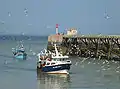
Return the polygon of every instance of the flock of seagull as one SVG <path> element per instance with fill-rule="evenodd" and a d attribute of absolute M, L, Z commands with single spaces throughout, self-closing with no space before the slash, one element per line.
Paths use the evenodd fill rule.
<path fill-rule="evenodd" d="M 111 18 L 105 10 L 104 17 L 106 19 L 110 19 Z M 28 15 L 28 9 L 26 8 L 24 8 L 24 13 L 27 18 Z M 9 18 L 10 17 L 12 16 L 12 12 L 9 11 L 8 14 Z M 5 21 L 4 20 L 0 20 L 1 25 L 2 24 L 5 24 Z M 51 28 L 51 26 L 47 26 L 46 28 Z M 28 24 L 29 26 L 33 24 Z M 5 32 L 7 32 L 6 30 Z"/>
<path fill-rule="evenodd" d="M 118 62 L 113 60 L 113 61 L 104 60 L 104 61 L 102 62 L 101 69 L 96 71 L 99 72 L 100 72 L 100 70 L 102 70 L 106 71 L 104 70 L 110 70 L 111 69 L 110 66 L 110 62 L 117 64 Z M 104 18 L 106 19 L 110 19 L 111 18 L 106 11 L 104 14 Z M 24 8 L 24 12 L 25 16 L 28 16 L 28 9 L 26 8 Z M 120 65 L 119 65 L 115 67 L 117 68 L 115 69 L 117 73 L 120 73 L 120 70 L 117 69 L 120 69 Z M 94 62 L 94 63 L 90 61 L 89 60 L 87 64 L 91 64 L 91 63 L 100 65 L 100 63 L 98 62 Z M 83 58 L 83 59 L 80 63 L 80 64 L 86 61 L 88 58 Z M 8 16 L 11 17 L 12 15 L 12 13 L 10 12 L 8 12 Z M 1 20 L 0 21 L 1 24 L 5 24 L 5 21 Z M 29 51 L 32 52 L 33 55 L 36 55 L 36 53 L 31 50 Z M 75 63 L 76 67 L 79 63 L 77 62 Z M 94 58 L 93 60 L 98 60 Z M 49 27 L 48 27 L 46 28 L 51 28 Z M 84 68 L 84 66 L 81 67 Z M 31 25 L 30 23 L 29 25 Z M 107 66 L 107 67 L 106 68 L 106 66 Z"/>
<path fill-rule="evenodd" d="M 24 8 L 24 13 L 27 18 L 28 15 L 28 9 L 26 8 Z M 5 24 L 5 21 L 1 19 L 0 18 L 0 22 L 2 25 Z M 12 17 L 12 12 L 9 11 L 8 14 L 9 17 Z M 9 31 L 3 31 L 1 32 L 0 33 L 4 33 L 5 32 L 5 33 Z M 28 24 L 29 26 L 33 24 Z M 5 30 L 7 29 L 2 29 Z"/>
<path fill-rule="evenodd" d="M 92 66 L 96 65 L 94 66 L 97 67 L 95 71 L 95 72 L 99 73 L 104 72 L 112 72 L 113 74 L 113 72 L 117 74 L 120 74 L 120 62 L 119 61 L 111 60 L 102 59 L 90 58 L 85 58 L 77 57 L 77 58 L 76 62 L 71 65 L 74 66 L 78 66 L 82 68 L 88 67 L 92 65 Z M 33 56 L 35 56 L 39 54 L 35 52 L 34 52 L 31 48 L 29 51 L 31 52 Z M 4 64 L 8 64 L 10 62 L 6 61 L 5 62 Z"/>
<path fill-rule="evenodd" d="M 90 58 L 80 58 L 79 56 L 79 60 L 75 62 L 75 66 L 81 65 L 80 66 L 82 67 L 80 68 L 85 68 L 86 65 L 91 65 L 89 64 L 93 65 L 97 65 L 97 69 L 96 72 L 107 71 L 107 72 L 110 71 L 114 71 L 116 73 L 120 73 L 120 62 L 119 61 L 111 60 L 102 59 Z"/>

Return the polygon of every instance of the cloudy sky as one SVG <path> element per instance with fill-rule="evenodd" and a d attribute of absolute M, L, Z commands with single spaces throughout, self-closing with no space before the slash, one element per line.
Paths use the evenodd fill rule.
<path fill-rule="evenodd" d="M 65 29 L 73 27 L 78 28 L 78 32 L 82 34 L 120 34 L 120 0 L 0 0 L 0 34 L 19 34 L 23 33 L 31 35 L 45 35 L 54 34 L 55 32 L 55 24 L 58 23 L 59 25 L 59 32 L 65 32 Z"/>

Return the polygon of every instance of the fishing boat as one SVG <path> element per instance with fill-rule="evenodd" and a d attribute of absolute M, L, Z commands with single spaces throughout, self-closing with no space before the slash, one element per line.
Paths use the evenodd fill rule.
<path fill-rule="evenodd" d="M 47 51 L 49 50 L 44 49 L 44 52 L 40 51 L 42 52 L 38 54 L 37 68 L 38 72 L 39 70 L 46 73 L 53 74 L 69 74 L 70 67 L 71 65 L 71 61 L 69 60 L 69 56 L 65 55 L 62 55 L 62 53 L 58 52 L 58 50 L 56 46 L 56 44 L 54 44 L 55 50 L 54 51 L 56 52 Z"/>
<path fill-rule="evenodd" d="M 25 51 L 25 47 L 24 49 L 23 44 L 21 47 L 17 48 L 12 48 L 12 50 L 14 58 L 19 59 L 21 59 L 26 60 L 27 56 L 26 52 Z"/>

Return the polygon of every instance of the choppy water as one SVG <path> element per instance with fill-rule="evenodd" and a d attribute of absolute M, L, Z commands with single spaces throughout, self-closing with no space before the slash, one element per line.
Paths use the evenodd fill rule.
<path fill-rule="evenodd" d="M 69 58 L 72 60 L 72 65 L 70 70 L 70 74 L 69 76 L 63 75 L 51 75 L 39 73 L 37 73 L 36 68 L 36 58 L 35 53 L 37 53 L 47 45 L 47 39 L 40 39 L 38 40 L 22 40 L 24 41 L 24 45 L 27 51 L 28 55 L 28 59 L 23 61 L 20 61 L 13 59 L 11 49 L 17 45 L 17 41 L 12 40 L 8 40 L 0 41 L 0 89 L 119 89 L 120 87 L 120 63 L 118 62 L 113 61 L 109 61 L 94 59 L 87 59 L 83 58 L 73 57 Z"/>

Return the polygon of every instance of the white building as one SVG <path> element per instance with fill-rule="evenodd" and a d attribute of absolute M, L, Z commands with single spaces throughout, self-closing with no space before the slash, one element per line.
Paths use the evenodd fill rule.
<path fill-rule="evenodd" d="M 74 28 L 70 28 L 69 30 L 68 28 L 67 35 L 77 35 L 77 30 Z"/>

